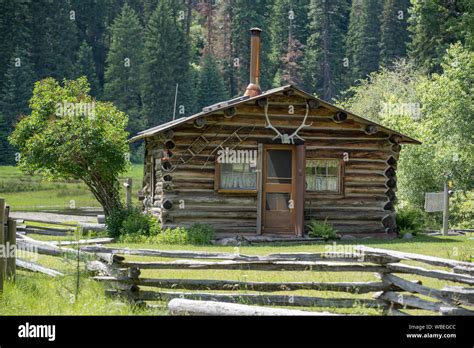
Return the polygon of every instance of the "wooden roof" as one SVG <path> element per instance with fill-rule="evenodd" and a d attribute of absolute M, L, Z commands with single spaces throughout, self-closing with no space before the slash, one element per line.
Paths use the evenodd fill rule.
<path fill-rule="evenodd" d="M 348 119 L 353 119 L 362 124 L 378 126 L 381 131 L 385 131 L 391 135 L 397 135 L 401 137 L 401 143 L 414 144 L 421 144 L 421 142 L 415 139 L 366 119 L 320 99 L 292 85 L 284 86 L 268 90 L 257 96 L 253 97 L 240 97 L 218 103 L 204 108 L 201 112 L 187 117 L 183 117 L 160 125 L 140 132 L 129 140 L 131 142 L 146 138 L 160 133 L 201 117 L 204 117 L 213 114 L 218 111 L 222 111 L 226 109 L 266 97 L 289 90 L 292 90 L 295 94 L 308 99 L 312 99 L 318 101 L 322 107 L 323 106 L 335 112 L 344 112 L 348 115 Z"/>

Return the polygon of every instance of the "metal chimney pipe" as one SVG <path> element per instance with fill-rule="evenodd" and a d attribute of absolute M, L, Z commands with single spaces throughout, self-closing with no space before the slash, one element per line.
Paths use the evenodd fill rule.
<path fill-rule="evenodd" d="M 245 96 L 253 97 L 261 94 L 262 92 L 260 86 L 260 55 L 261 37 L 260 37 L 262 30 L 258 28 L 250 28 L 251 36 L 251 44 L 250 67 L 250 82 L 245 91 Z"/>

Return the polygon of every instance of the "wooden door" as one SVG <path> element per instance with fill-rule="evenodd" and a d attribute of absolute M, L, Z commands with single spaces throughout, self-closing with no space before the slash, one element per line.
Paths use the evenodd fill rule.
<path fill-rule="evenodd" d="M 268 145 L 264 147 L 262 186 L 263 191 L 262 204 L 263 217 L 262 222 L 262 233 L 267 234 L 295 234 L 296 220 L 296 199 L 295 195 L 296 189 L 296 155 L 295 146 L 291 145 Z"/>

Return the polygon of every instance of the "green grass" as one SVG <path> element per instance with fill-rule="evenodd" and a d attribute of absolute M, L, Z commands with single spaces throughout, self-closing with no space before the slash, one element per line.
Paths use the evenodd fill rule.
<path fill-rule="evenodd" d="M 82 277 L 80 284 L 78 296 L 75 296 L 75 290 L 76 278 L 71 276 L 52 278 L 37 274 L 33 274 L 19 271 L 15 283 L 9 282 L 5 284 L 4 293 L 0 297 L 0 315 L 156 315 L 165 314 L 165 311 L 158 309 L 144 309 L 129 305 L 119 301 L 104 297 L 104 289 L 102 285 L 89 279 Z"/>
<path fill-rule="evenodd" d="M 287 271 L 212 270 L 197 270 L 142 270 L 141 276 L 152 278 L 220 279 L 243 281 L 284 282 L 299 282 L 303 281 L 326 282 L 379 281 L 374 274 L 362 272 L 335 272 Z M 384 241 L 373 239 L 340 243 L 340 245 L 350 245 L 363 244 L 367 246 L 422 254 L 467 261 L 467 254 L 471 261 L 474 256 L 474 240 L 469 240 L 467 236 L 457 237 L 431 237 L 424 235 L 420 235 L 411 240 L 404 240 L 398 239 L 390 241 Z M 334 245 L 329 242 L 310 245 L 270 245 L 231 247 L 227 246 L 179 246 L 173 245 L 127 244 L 126 246 L 132 248 L 142 248 L 172 250 L 197 250 L 217 252 L 236 252 L 249 255 L 292 252 L 317 252 L 328 251 Z M 290 292 L 280 291 L 271 294 L 287 294 L 333 298 L 352 298 L 367 299 L 372 297 L 372 293 L 356 295 L 348 293 L 338 292 L 307 290 L 299 290 Z M 361 305 L 350 309 L 316 308 L 303 308 L 301 309 L 321 311 L 326 310 L 337 313 L 368 315 L 381 314 L 380 310 L 365 308 Z M 419 279 L 427 286 L 439 289 L 448 285 L 459 285 L 459 284 L 447 281 L 407 274 L 406 278 L 412 280 Z M 174 259 L 159 257 L 126 256 L 126 260 L 145 261 L 171 261 Z M 427 311 L 407 310 L 412 314 L 434 314 Z M 407 263 L 428 268 L 440 269 L 440 268 L 414 262 Z M 256 293 L 252 291 L 239 291 L 239 293 Z M 118 247 L 124 247 L 123 243 L 114 245 Z M 163 289 L 167 291 L 174 291 L 169 289 Z"/>
<path fill-rule="evenodd" d="M 86 278 L 84 274 L 84 264 L 80 264 L 83 276 L 81 277 L 79 297 L 74 301 L 77 268 L 76 259 L 62 258 L 40 255 L 34 261 L 65 274 L 65 276 L 53 279 L 46 276 L 19 271 L 16 284 L 7 283 L 4 294 L 0 299 L 0 315 L 15 315 L 19 314 L 42 315 L 145 315 L 167 315 L 166 302 L 154 302 L 160 308 L 149 309 L 137 308 L 113 299 L 105 297 L 103 285 Z M 288 282 L 307 281 L 321 282 L 356 281 L 378 281 L 373 273 L 339 272 L 284 271 L 208 270 L 142 270 L 141 277 L 166 278 L 216 279 L 249 281 Z M 472 259 L 474 252 L 474 240 L 469 240 L 473 236 L 451 237 L 431 237 L 420 235 L 411 240 L 401 240 L 383 241 L 374 239 L 341 243 L 341 245 L 351 245 L 362 244 L 373 247 L 411 252 L 447 258 L 466 260 L 468 254 Z M 226 246 L 213 246 L 130 244 L 113 244 L 109 246 L 171 250 L 192 250 L 215 251 L 259 255 L 282 252 L 316 252 L 327 251 L 333 244 L 329 242 L 310 245 L 267 245 L 234 247 Z M 333 298 L 351 298 L 366 299 L 371 298 L 372 294 L 353 294 L 341 292 L 307 290 L 274 292 L 273 294 L 287 294 Z M 300 308 L 298 309 L 360 315 L 380 315 L 382 310 L 366 308 L 360 305 L 350 309 L 320 308 Z M 410 280 L 419 279 L 427 286 L 439 289 L 447 285 L 460 285 L 452 282 L 411 275 L 403 276 Z M 172 261 L 173 258 L 132 256 L 126 256 L 126 260 L 147 261 Z M 417 310 L 406 310 L 411 314 L 433 315 L 433 313 Z M 408 263 L 428 268 L 440 268 L 414 262 Z M 22 258 L 30 259 L 35 255 L 21 255 Z M 177 289 L 162 289 L 166 291 L 180 291 Z M 250 290 L 237 293 L 256 293 Z"/>
<path fill-rule="evenodd" d="M 85 207 L 101 207 L 82 182 L 78 181 L 67 181 L 63 180 L 49 181 L 44 181 L 38 176 L 31 176 L 21 173 L 17 167 L 11 166 L 0 166 L 0 196 L 5 199 L 14 211 L 26 211 L 57 210 L 70 209 L 73 200 L 76 208 Z M 141 186 L 143 174 L 143 165 L 138 164 L 134 164 L 122 179 L 128 177 L 133 178 L 134 187 L 133 192 L 135 201 L 137 198 L 136 192 Z"/>

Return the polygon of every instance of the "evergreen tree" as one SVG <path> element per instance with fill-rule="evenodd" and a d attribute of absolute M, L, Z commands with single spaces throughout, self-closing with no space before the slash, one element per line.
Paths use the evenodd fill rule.
<path fill-rule="evenodd" d="M 348 33 L 346 37 L 346 55 L 350 69 L 349 80 L 349 85 L 359 79 L 364 78 L 372 72 L 378 70 L 379 66 L 379 46 L 380 30 L 378 18 L 381 12 L 381 4 L 379 0 L 356 0 L 352 2 Z"/>
<path fill-rule="evenodd" d="M 52 77 L 61 80 L 65 78 L 71 78 L 74 74 L 74 65 L 78 48 L 78 44 L 77 29 L 75 21 L 75 12 L 71 8 L 68 1 L 33 1 L 30 3 L 32 16 L 31 23 L 32 49 L 32 61 L 35 67 L 38 80 L 47 77 Z"/>
<path fill-rule="evenodd" d="M 331 1 L 319 0 L 312 0 L 310 4 L 310 10 L 309 14 L 310 22 L 309 26 L 311 34 L 308 39 L 305 58 L 305 88 L 309 91 L 315 93 L 322 98 L 329 101 L 345 88 L 344 77 L 348 69 L 344 62 L 344 39 L 347 32 L 349 9 L 350 5 L 348 0 L 335 0 Z"/>
<path fill-rule="evenodd" d="M 231 23 L 233 50 L 233 66 L 235 70 L 234 76 L 236 80 L 237 94 L 242 96 L 249 82 L 250 58 L 250 35 L 249 30 L 253 27 L 257 27 L 263 30 L 262 34 L 261 59 L 261 69 L 260 73 L 262 90 L 266 90 L 272 87 L 272 70 L 269 57 L 270 47 L 270 39 L 268 25 L 269 20 L 268 16 L 269 0 L 256 0 L 252 1 L 244 0 L 234 0 L 231 6 L 232 15 L 231 18 Z"/>
<path fill-rule="evenodd" d="M 192 114 L 195 110 L 195 102 L 192 75 L 190 71 L 190 58 L 189 47 L 184 30 L 178 22 L 178 8 L 172 0 L 162 0 L 151 16 L 145 31 L 142 77 L 142 89 L 143 111 L 149 125 L 155 125 L 172 120 L 174 109 L 175 90 L 178 83 L 179 87 L 177 103 L 178 109 L 176 113 L 177 117 Z"/>
<path fill-rule="evenodd" d="M 78 29 L 79 42 L 86 41 L 88 45 L 92 48 L 93 59 L 96 73 L 99 85 L 103 86 L 104 73 L 105 69 L 105 61 L 107 49 L 106 44 L 106 33 L 107 11 L 107 2 L 103 0 L 71 0 L 71 8 L 75 13 L 75 22 Z M 115 2 L 112 6 L 120 9 Z M 102 88 L 98 88 L 100 91 Z"/>
<path fill-rule="evenodd" d="M 100 88 L 97 76 L 93 57 L 92 48 L 88 44 L 84 40 L 78 51 L 77 56 L 76 62 L 74 68 L 76 77 L 86 76 L 90 85 L 91 89 L 91 95 L 95 97 L 99 95 Z"/>
<path fill-rule="evenodd" d="M 440 72 L 440 64 L 445 52 L 449 45 L 458 41 L 469 44 L 473 42 L 474 12 L 474 3 L 470 0 L 459 0 L 455 1 L 447 0 L 412 0 L 411 15 L 409 19 L 409 30 L 413 39 L 409 45 L 409 55 L 415 62 L 418 66 L 423 68 L 429 72 Z"/>
<path fill-rule="evenodd" d="M 224 85 L 228 95 L 234 97 L 242 94 L 237 89 L 235 74 L 236 68 L 234 64 L 232 29 L 231 26 L 233 14 L 232 9 L 232 0 L 223 0 L 217 9 L 216 20 L 216 25 L 219 29 L 216 33 L 216 42 L 214 45 L 214 51 L 216 59 L 222 63 Z"/>
<path fill-rule="evenodd" d="M 4 1 L 0 1 L 0 32 L 2 37 L 0 40 L 0 93 L 3 86 L 7 81 L 3 79 L 3 77 L 8 69 L 10 60 L 19 44 L 25 48 L 31 41 L 29 25 L 31 18 L 30 9 L 27 2 Z"/>
<path fill-rule="evenodd" d="M 145 128 L 145 123 L 141 114 L 140 71 L 142 64 L 142 56 L 143 44 L 141 39 L 143 34 L 143 30 L 138 16 L 134 10 L 125 3 L 121 12 L 117 17 L 111 26 L 111 40 L 110 49 L 107 56 L 107 66 L 105 74 L 104 97 L 108 100 L 112 101 L 117 108 L 126 113 L 129 117 L 129 122 L 128 129 L 132 135 Z"/>
<path fill-rule="evenodd" d="M 14 155 L 12 153 L 10 145 L 8 141 L 9 129 L 9 127 L 2 113 L 0 113 L 0 165 L 6 165 L 13 164 L 14 159 Z"/>
<path fill-rule="evenodd" d="M 386 66 L 391 64 L 396 58 L 406 57 L 406 46 L 409 40 L 407 27 L 408 11 L 410 4 L 410 0 L 385 0 L 381 20 L 380 61 L 381 64 Z"/>
<path fill-rule="evenodd" d="M 27 114 L 29 110 L 28 106 L 28 102 L 31 96 L 33 88 L 34 74 L 32 66 L 28 58 L 26 50 L 17 48 L 14 53 L 7 67 L 7 71 L 4 76 L 5 83 L 3 91 L 0 95 L 0 113 L 3 118 L 0 123 L 1 132 L 8 135 L 12 132 L 15 125 L 21 115 Z M 14 149 L 8 143 L 4 137 L 1 146 L 3 155 L 0 156 L 0 163 L 14 164 Z"/>
<path fill-rule="evenodd" d="M 270 33 L 269 33 L 271 45 L 270 60 L 271 76 L 274 76 L 273 81 L 273 86 L 276 87 L 287 81 L 283 76 L 288 74 L 289 70 L 285 65 L 293 60 L 297 57 L 301 56 L 308 37 L 308 20 L 309 0 L 275 0 L 271 9 L 271 20 L 269 26 Z M 297 76 L 293 76 L 293 82 L 297 82 L 300 78 Z"/>
<path fill-rule="evenodd" d="M 198 104 L 199 108 L 211 105 L 224 100 L 228 97 L 225 90 L 222 76 L 215 58 L 209 53 L 204 55 L 202 67 L 199 75 L 198 88 Z"/>

